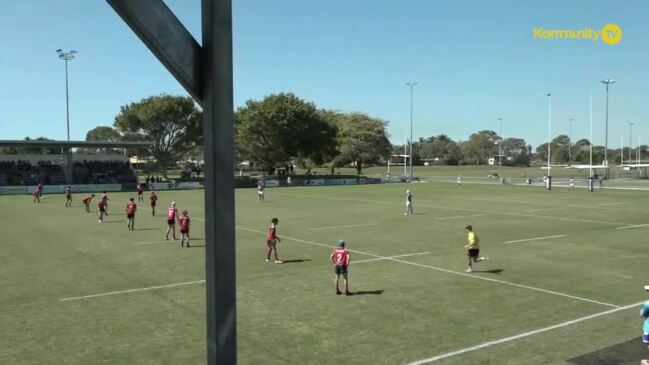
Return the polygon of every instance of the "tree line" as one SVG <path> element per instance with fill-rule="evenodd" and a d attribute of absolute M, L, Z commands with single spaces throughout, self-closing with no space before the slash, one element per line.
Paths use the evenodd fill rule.
<path fill-rule="evenodd" d="M 409 154 L 408 145 L 391 145 L 387 130 L 388 122 L 361 112 L 350 113 L 323 109 L 290 93 L 280 93 L 268 96 L 261 100 L 249 100 L 235 111 L 235 157 L 238 164 L 245 161 L 255 165 L 256 169 L 271 173 L 280 166 L 290 170 L 294 165 L 306 170 L 322 166 L 336 167 L 353 166 L 359 175 L 367 165 L 387 164 L 392 155 Z M 127 155 L 153 159 L 166 178 L 168 167 L 191 158 L 200 159 L 202 155 L 202 112 L 190 97 L 163 94 L 149 97 L 121 107 L 111 126 L 98 126 L 87 133 L 86 140 L 110 142 L 125 141 L 144 141 L 152 143 L 147 149 L 127 149 Z M 500 163 L 507 166 L 527 166 L 547 163 L 547 142 L 534 149 L 522 138 L 503 138 L 491 130 L 482 130 L 469 136 L 467 141 L 455 141 L 443 134 L 413 141 L 412 161 L 414 165 L 432 164 L 449 165 Z M 585 138 L 572 143 L 566 135 L 559 135 L 551 141 L 552 164 L 589 164 L 590 142 Z M 0 152 L 5 154 L 46 153 L 60 153 L 59 149 L 32 147 L 2 147 Z M 124 153 L 121 149 L 102 148 L 96 149 L 80 148 L 76 153 L 97 154 Z M 593 164 L 601 163 L 604 155 L 604 146 L 593 146 Z M 620 161 L 619 150 L 608 150 L 611 162 Z M 400 157 L 394 157 L 392 161 L 399 161 Z M 37 140 L 48 140 L 42 136 Z M 628 149 L 623 153 L 628 157 Z"/>

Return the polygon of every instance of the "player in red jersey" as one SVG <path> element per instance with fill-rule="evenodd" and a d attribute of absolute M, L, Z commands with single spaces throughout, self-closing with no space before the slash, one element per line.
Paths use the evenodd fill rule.
<path fill-rule="evenodd" d="M 187 210 L 183 210 L 181 215 L 178 219 L 179 224 L 180 228 L 181 238 L 181 247 L 184 247 L 184 243 L 186 239 L 186 243 L 187 241 L 186 247 L 190 247 L 189 241 L 190 217 L 188 216 L 188 212 Z"/>
<path fill-rule="evenodd" d="M 280 264 L 283 262 L 278 259 L 277 247 L 276 246 L 277 242 L 281 242 L 281 239 L 277 235 L 277 230 L 278 218 L 272 218 L 271 223 L 268 229 L 267 234 L 267 244 L 268 250 L 267 255 L 266 262 L 270 262 L 271 253 L 274 253 L 275 264 Z"/>
<path fill-rule="evenodd" d="M 85 196 L 82 201 L 84 204 L 86 212 L 90 212 L 90 203 L 95 196 L 95 194 L 90 194 L 92 195 Z"/>
<path fill-rule="evenodd" d="M 103 203 L 104 211 L 104 215 L 108 215 L 107 209 L 108 207 L 108 203 L 109 199 L 106 191 L 103 191 L 102 196 L 101 194 L 100 201 L 104 202 Z"/>
<path fill-rule="evenodd" d="M 169 233 L 172 232 L 172 234 L 173 240 L 177 240 L 176 235 L 176 230 L 175 225 L 176 227 L 177 212 L 176 203 L 172 202 L 170 207 L 168 208 L 167 215 L 167 221 L 168 225 L 165 237 L 165 240 L 169 240 Z"/>
<path fill-rule="evenodd" d="M 41 193 L 38 187 L 34 189 L 32 193 L 33 197 L 33 203 L 37 203 L 36 202 L 40 203 L 41 201 L 40 202 Z"/>
<path fill-rule="evenodd" d="M 335 279 L 336 295 L 342 294 L 339 288 L 339 282 L 340 276 L 344 276 L 343 277 L 345 288 L 345 295 L 353 295 L 349 290 L 348 275 L 348 266 L 350 263 L 350 258 L 349 251 L 345 247 L 345 241 L 340 239 L 339 243 L 339 247 L 334 249 L 333 253 L 331 254 L 330 258 L 335 268 Z"/>
<path fill-rule="evenodd" d="M 152 211 L 152 216 L 155 216 L 155 210 L 158 198 L 158 197 L 154 191 L 151 191 L 149 198 Z"/>
<path fill-rule="evenodd" d="M 129 230 L 136 230 L 134 229 L 135 219 L 135 214 L 137 210 L 137 206 L 133 197 L 131 197 L 129 202 L 127 204 L 125 209 L 128 223 L 127 226 Z"/>
<path fill-rule="evenodd" d="M 99 223 L 103 223 L 103 219 L 106 214 L 107 198 L 105 192 L 104 195 L 99 199 L 98 203 L 99 219 Z"/>
<path fill-rule="evenodd" d="M 144 200 L 143 194 L 145 187 L 143 183 L 139 183 L 137 184 L 138 202 L 143 202 Z"/>
<path fill-rule="evenodd" d="M 73 204 L 72 203 L 71 186 L 67 184 L 65 192 L 66 196 L 66 200 L 65 207 L 69 207 Z"/>

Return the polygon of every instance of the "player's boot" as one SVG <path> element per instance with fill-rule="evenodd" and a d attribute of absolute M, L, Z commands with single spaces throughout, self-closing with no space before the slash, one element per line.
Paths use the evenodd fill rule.
<path fill-rule="evenodd" d="M 336 295 L 340 295 L 343 293 L 337 289 L 336 291 Z"/>

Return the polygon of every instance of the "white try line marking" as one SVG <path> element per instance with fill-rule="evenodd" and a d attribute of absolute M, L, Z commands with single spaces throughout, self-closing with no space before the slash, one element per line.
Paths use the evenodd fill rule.
<path fill-rule="evenodd" d="M 79 300 L 100 297 L 121 294 L 138 292 L 154 290 L 182 286 L 197 284 L 206 282 L 204 280 L 196 280 L 198 281 L 193 281 L 171 284 L 141 288 L 130 289 L 110 292 L 101 293 L 89 295 L 59 299 L 62 302 L 66 301 Z"/>
<path fill-rule="evenodd" d="M 567 209 L 567 207 L 553 207 L 551 208 L 542 208 L 527 210 L 527 212 L 536 212 L 540 211 L 555 210 Z"/>
<path fill-rule="evenodd" d="M 458 272 L 434 266 L 426 265 L 394 258 L 387 257 L 356 250 L 349 250 L 350 252 L 354 252 L 387 260 L 398 262 L 405 264 L 429 269 L 479 280 L 483 280 L 516 287 L 536 291 L 582 301 L 615 308 L 619 306 L 612 304 L 603 302 L 581 297 L 571 295 L 559 292 L 543 289 L 526 285 L 484 277 L 462 272 Z M 298 242 L 329 248 L 336 248 L 333 246 L 316 242 L 304 240 L 287 236 L 281 236 L 281 238 Z M 265 232 L 241 226 L 236 226 L 237 229 L 243 230 L 260 234 L 266 234 Z"/>
<path fill-rule="evenodd" d="M 562 235 L 546 236 L 542 237 L 530 238 L 526 239 L 514 240 L 503 242 L 505 244 L 515 243 L 533 241 L 540 240 L 544 240 L 556 238 L 564 237 L 567 235 L 563 234 Z"/>
<path fill-rule="evenodd" d="M 432 218 L 435 220 L 444 220 L 451 219 L 464 218 L 475 217 L 479 217 L 486 216 L 483 214 L 475 214 L 473 215 L 466 215 L 458 216 L 442 217 Z"/>
<path fill-rule="evenodd" d="M 619 227 L 615 229 L 625 229 L 636 228 L 645 227 L 649 226 L 649 224 L 640 224 L 638 225 L 634 225 Z"/>
<path fill-rule="evenodd" d="M 418 252 L 420 253 L 402 254 L 403 255 L 390 256 L 383 258 L 384 257 L 356 261 L 352 261 L 351 264 L 355 264 L 385 260 L 390 260 L 388 259 L 407 257 L 414 256 L 430 254 L 430 252 Z"/>
<path fill-rule="evenodd" d="M 367 223 L 363 224 L 359 224 L 347 225 L 335 226 L 323 227 L 309 228 L 309 229 L 314 231 L 321 230 L 333 229 L 342 228 L 362 227 L 367 226 L 375 226 L 378 224 L 376 223 Z"/>
<path fill-rule="evenodd" d="M 629 305 L 594 314 L 554 325 L 508 337 L 483 343 L 478 345 L 461 349 L 443 354 L 409 363 L 408 365 L 420 365 L 432 363 L 444 359 L 460 355 L 496 345 L 535 335 L 541 333 L 568 326 L 600 317 L 637 307 L 643 304 L 645 302 L 640 302 Z"/>
<path fill-rule="evenodd" d="M 606 206 L 619 205 L 630 204 L 630 202 L 615 202 L 611 203 L 602 203 L 598 205 L 600 206 Z"/>

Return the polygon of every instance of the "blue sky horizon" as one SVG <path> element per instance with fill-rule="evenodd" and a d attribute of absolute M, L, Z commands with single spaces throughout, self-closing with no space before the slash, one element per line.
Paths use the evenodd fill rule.
<path fill-rule="evenodd" d="M 234 66 L 234 108 L 242 106 L 248 99 L 260 99 L 272 93 L 291 92 L 321 108 L 351 112 L 357 110 L 388 121 L 391 141 L 396 144 L 404 143 L 410 119 L 410 92 L 405 82 L 418 81 L 414 91 L 414 138 L 445 134 L 456 140 L 467 140 L 470 134 L 485 129 L 498 130 L 498 118 L 503 118 L 502 136 L 523 138 L 535 147 L 548 140 L 548 92 L 552 93 L 552 135 L 568 134 L 568 119 L 573 118 L 572 139 L 589 138 L 589 94 L 593 96 L 593 142 L 604 145 L 605 88 L 599 81 L 608 77 L 617 80 L 610 93 L 609 148 L 618 148 L 622 137 L 628 145 L 629 122 L 633 122 L 634 146 L 640 137 L 649 143 L 649 123 L 645 120 L 649 79 L 647 71 L 649 22 L 644 19 L 649 10 L 649 2 L 637 0 L 618 2 L 596 0 L 527 2 L 510 0 L 449 2 L 420 0 L 392 1 L 347 1 L 307 2 L 303 1 L 261 2 L 238 0 L 233 2 Z M 0 22 L 0 31 L 4 36 L 5 51 L 0 57 L 0 98 L 4 112 L 0 118 L 0 139 L 21 139 L 27 136 L 65 140 L 65 79 L 63 62 L 56 57 L 55 49 L 75 49 L 80 53 L 70 64 L 70 101 L 71 139 L 83 140 L 87 131 L 99 125 L 111 125 L 121 106 L 160 93 L 188 94 L 104 1 L 63 0 L 55 2 L 40 0 L 4 1 Z M 615 46 L 588 39 L 534 39 L 534 29 L 600 29 L 607 23 L 619 24 L 624 34 Z M 167 4 L 200 43 L 200 1 L 166 0 Z"/>

